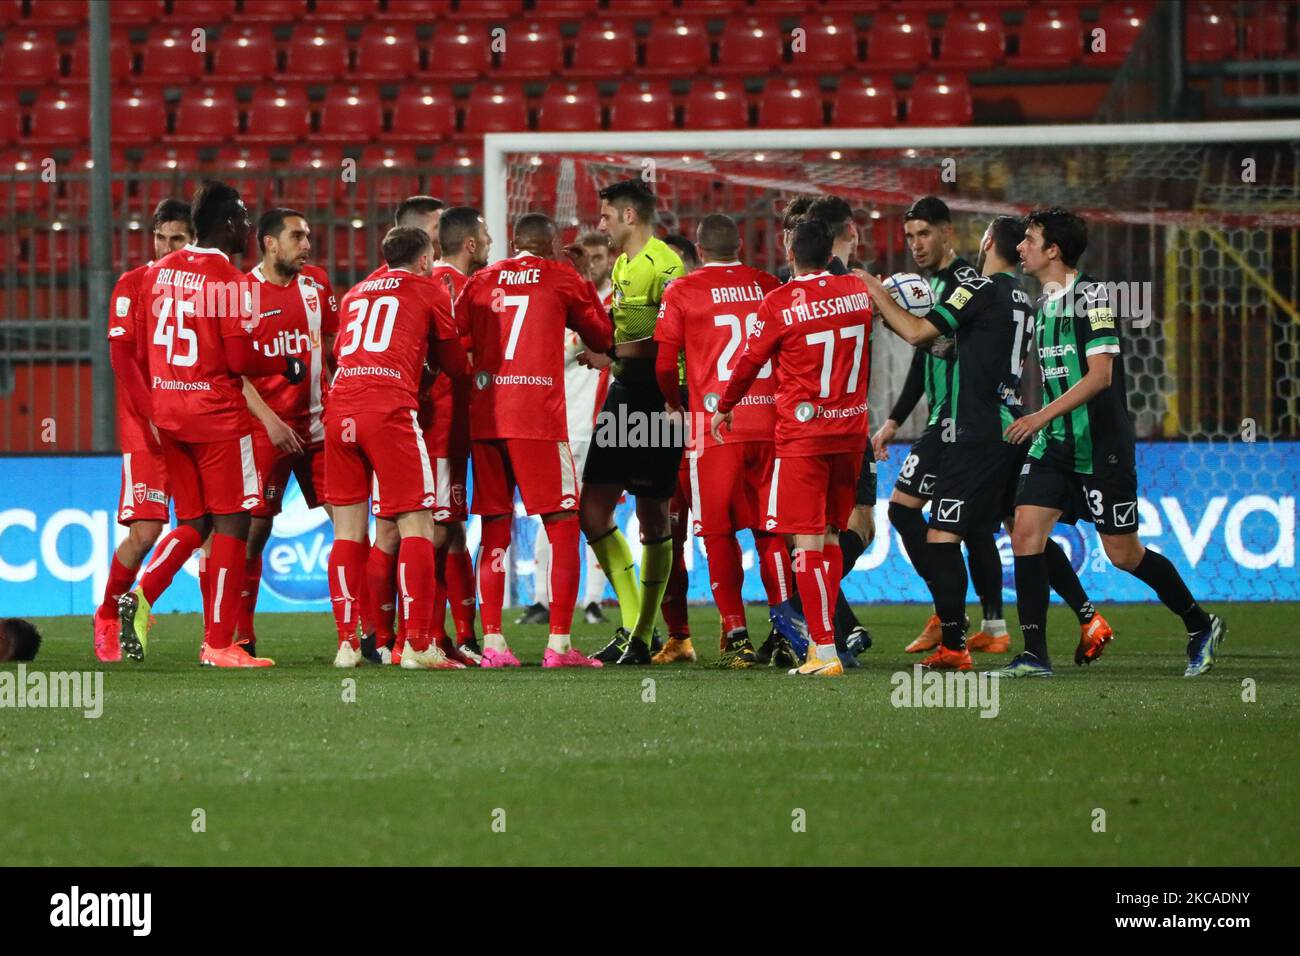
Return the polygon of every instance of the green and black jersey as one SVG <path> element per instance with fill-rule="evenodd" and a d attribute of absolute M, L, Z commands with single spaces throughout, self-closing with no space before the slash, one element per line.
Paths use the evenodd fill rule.
<path fill-rule="evenodd" d="M 1086 404 L 1056 418 L 1036 436 L 1029 453 L 1030 458 L 1047 460 L 1080 474 L 1092 475 L 1118 468 L 1132 468 L 1135 460 L 1135 432 L 1129 413 L 1119 331 L 1119 318 L 1115 315 L 1106 289 L 1101 283 L 1080 273 L 1064 290 L 1041 300 L 1036 317 L 1036 341 L 1043 379 L 1043 406 L 1057 399 L 1086 376 L 1089 356 L 1104 354 L 1114 355 L 1111 384 Z"/>
<path fill-rule="evenodd" d="M 957 442 L 1002 442 L 1005 429 L 1022 414 L 1020 384 L 1024 361 L 1031 343 L 1033 316 L 1031 302 L 1015 276 L 1004 271 L 990 276 L 969 276 L 959 281 L 926 317 L 942 335 L 955 336 L 956 352 L 949 402 Z"/>
<path fill-rule="evenodd" d="M 935 425 L 948 416 L 948 401 L 954 367 L 952 353 L 943 358 L 933 353 L 932 344 L 916 348 L 903 388 L 888 417 L 901 425 L 911 413 L 922 394 L 926 397 L 929 410 L 927 425 Z M 956 256 L 947 267 L 936 272 L 929 280 L 934 302 L 940 301 L 943 294 L 965 278 L 978 277 L 978 273 L 966 260 Z"/>

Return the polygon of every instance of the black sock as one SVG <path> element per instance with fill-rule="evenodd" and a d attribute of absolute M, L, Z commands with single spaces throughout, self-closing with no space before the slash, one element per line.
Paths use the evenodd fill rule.
<path fill-rule="evenodd" d="M 834 612 L 834 629 L 837 648 L 842 650 L 846 649 L 844 642 L 850 632 L 854 629 L 861 626 L 846 598 L 841 590 L 838 594 Z"/>
<path fill-rule="evenodd" d="M 905 550 L 919 576 L 932 588 L 932 571 L 929 564 L 926 539 L 927 527 L 926 521 L 920 510 L 907 507 L 895 502 L 890 502 L 888 509 L 889 520 L 900 536 Z"/>
<path fill-rule="evenodd" d="M 1183 620 L 1189 635 L 1211 627 L 1209 617 L 1197 604 L 1174 565 L 1163 555 L 1148 548 L 1136 567 L 1130 572 L 1153 589 L 1163 604 Z"/>
<path fill-rule="evenodd" d="M 1025 650 L 1033 655 L 1042 663 L 1048 663 L 1046 626 L 1049 597 L 1047 563 L 1044 553 L 1030 555 L 1016 555 L 1015 560 L 1015 577 L 1018 614 Z"/>
<path fill-rule="evenodd" d="M 955 542 L 927 543 L 929 565 L 933 575 L 932 588 L 935 600 L 935 610 L 940 620 L 943 633 L 943 646 L 953 650 L 965 649 L 965 602 L 968 583 L 965 563 L 962 558 L 960 543 Z"/>
<path fill-rule="evenodd" d="M 841 580 L 849 574 L 858 559 L 865 549 L 865 544 L 860 536 L 856 532 L 847 529 L 839 531 L 839 542 L 843 557 Z"/>
<path fill-rule="evenodd" d="M 1050 536 L 1046 543 L 1044 554 L 1046 558 L 1048 576 L 1051 587 L 1074 612 L 1081 624 L 1087 624 L 1095 614 L 1095 610 L 1086 593 L 1064 550 Z"/>
<path fill-rule="evenodd" d="M 1002 579 L 1002 568 L 1000 556 L 994 537 L 991 533 L 973 535 L 965 539 L 972 583 L 981 602 L 984 620 L 1003 620 Z"/>

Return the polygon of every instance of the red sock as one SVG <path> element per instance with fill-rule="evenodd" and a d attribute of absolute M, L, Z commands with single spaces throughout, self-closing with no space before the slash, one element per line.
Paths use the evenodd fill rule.
<path fill-rule="evenodd" d="M 843 553 L 838 542 L 829 542 L 824 545 L 823 551 L 826 569 L 826 581 L 829 593 L 829 604 L 833 617 L 835 608 L 838 598 L 843 570 Z"/>
<path fill-rule="evenodd" d="M 191 556 L 204 543 L 197 529 L 187 525 L 179 525 L 159 541 L 154 550 L 152 558 L 140 578 L 139 585 L 146 600 L 151 606 L 171 583 L 175 575 Z"/>
<path fill-rule="evenodd" d="M 782 536 L 756 532 L 754 536 L 759 559 L 760 573 L 767 595 L 768 605 L 774 607 L 790 599 L 792 593 L 793 577 L 790 561 L 790 556 Z"/>
<path fill-rule="evenodd" d="M 713 534 L 704 538 L 712 593 L 721 617 L 724 633 L 746 627 L 746 623 L 742 593 L 743 581 L 742 557 L 740 546 L 733 534 Z"/>
<path fill-rule="evenodd" d="M 551 559 L 549 581 L 551 599 L 549 609 L 551 634 L 570 634 L 576 605 L 580 574 L 579 528 L 577 515 L 570 515 L 545 524 L 545 528 L 551 547 Z"/>
<path fill-rule="evenodd" d="M 364 549 L 363 570 L 358 583 L 356 596 L 358 616 L 362 634 L 371 635 L 376 633 L 378 624 L 371 612 L 376 609 L 369 596 L 369 579 L 365 569 L 372 546 L 368 536 L 360 542 Z"/>
<path fill-rule="evenodd" d="M 242 641 L 255 641 L 254 616 L 259 593 L 262 570 L 262 555 L 246 559 L 244 584 L 241 596 L 241 608 L 236 630 L 237 638 Z"/>
<path fill-rule="evenodd" d="M 211 594 L 211 624 L 207 642 L 212 649 L 219 649 L 230 646 L 241 609 L 246 560 L 246 541 L 229 535 L 214 533 L 212 539 L 209 567 Z"/>
<path fill-rule="evenodd" d="M 357 629 L 360 612 L 360 591 L 361 581 L 366 573 L 366 546 L 360 542 L 342 539 L 335 541 L 329 557 L 328 575 L 331 604 L 336 623 L 339 647 L 346 640 L 355 648 L 359 648 Z M 370 551 L 372 561 L 375 554 L 383 554 L 377 548 Z"/>
<path fill-rule="evenodd" d="M 690 636 L 687 603 L 688 574 L 685 566 L 684 553 L 684 538 L 679 538 L 674 527 L 673 544 L 673 563 L 660 608 L 670 636 L 685 638 Z"/>
<path fill-rule="evenodd" d="M 376 546 L 371 546 L 364 567 L 365 589 L 361 591 L 363 603 L 361 617 L 363 623 L 369 620 L 375 630 L 366 632 L 375 634 L 377 647 L 387 646 L 394 640 L 394 626 L 396 575 L 396 555 L 382 550 Z"/>
<path fill-rule="evenodd" d="M 398 552 L 398 582 L 405 624 L 406 643 L 415 651 L 425 651 L 430 643 L 430 613 L 432 608 L 431 595 L 434 578 L 434 548 L 431 540 L 421 537 L 403 537 Z"/>
<path fill-rule="evenodd" d="M 431 633 L 437 641 L 446 638 L 447 575 L 447 560 L 448 554 L 447 545 L 435 549 L 435 576 L 432 602 L 431 623 Z"/>
<path fill-rule="evenodd" d="M 105 616 L 117 616 L 117 599 L 129 590 L 135 581 L 136 575 L 138 569 L 126 567 L 114 552 L 111 562 L 102 602 L 99 609 L 100 613 Z"/>
<path fill-rule="evenodd" d="M 830 598 L 830 588 L 826 580 L 825 560 L 822 550 L 797 552 L 793 563 L 798 588 L 811 638 L 818 644 L 833 643 L 832 605 Z"/>
<path fill-rule="evenodd" d="M 206 644 L 211 626 L 211 582 L 208 570 L 208 556 L 200 551 L 199 562 L 198 583 L 199 583 L 204 622 L 203 636 Z"/>
<path fill-rule="evenodd" d="M 451 609 L 451 613 L 458 643 L 473 636 L 475 608 L 474 570 L 470 555 L 465 551 L 448 551 L 446 563 L 446 596 Z"/>
<path fill-rule="evenodd" d="M 504 594 L 507 554 L 511 538 L 511 520 L 510 515 L 483 521 L 481 542 L 477 565 L 477 577 L 480 612 L 484 633 L 501 633 L 501 619 Z"/>

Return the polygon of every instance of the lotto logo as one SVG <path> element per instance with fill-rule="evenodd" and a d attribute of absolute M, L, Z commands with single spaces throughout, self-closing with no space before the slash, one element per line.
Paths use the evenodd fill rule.
<path fill-rule="evenodd" d="M 435 521 L 446 521 L 450 516 L 450 511 L 446 509 L 441 509 L 433 513 L 433 517 Z"/>
<path fill-rule="evenodd" d="M 250 496 L 242 501 L 240 506 L 242 510 L 250 510 L 258 506 L 259 498 L 254 496 Z"/>
<path fill-rule="evenodd" d="M 692 520 L 692 532 L 695 536 L 699 536 L 701 533 L 702 526 L 699 520 Z M 775 522 L 770 522 L 774 525 Z"/>
<path fill-rule="evenodd" d="M 132 518 L 134 513 L 134 509 L 130 507 L 122 508 L 119 514 L 121 520 L 128 520 Z"/>
<path fill-rule="evenodd" d="M 132 491 L 133 498 L 137 504 L 141 504 L 145 502 L 147 491 L 147 485 L 143 482 L 137 482 L 133 484 Z"/>
<path fill-rule="evenodd" d="M 937 520 L 943 522 L 954 523 L 961 521 L 961 512 L 964 501 L 956 499 L 941 499 L 938 504 L 937 509 Z"/>
<path fill-rule="evenodd" d="M 560 502 L 560 507 L 563 509 L 572 509 L 576 504 L 576 500 L 572 497 L 564 497 Z"/>
<path fill-rule="evenodd" d="M 776 529 L 777 522 L 774 517 L 768 517 L 765 522 L 765 530 L 770 531 Z"/>
<path fill-rule="evenodd" d="M 1114 523 L 1116 527 L 1126 527 L 1136 524 L 1136 513 L 1137 501 L 1119 503 L 1113 504 L 1113 513 Z"/>
<path fill-rule="evenodd" d="M 421 506 L 425 508 L 432 508 L 435 502 L 435 496 L 431 494 L 425 496 L 421 501 Z"/>

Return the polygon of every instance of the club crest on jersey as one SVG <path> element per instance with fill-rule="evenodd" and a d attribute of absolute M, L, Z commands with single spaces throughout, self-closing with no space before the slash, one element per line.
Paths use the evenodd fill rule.
<path fill-rule="evenodd" d="M 132 491 L 133 498 L 137 504 L 142 504 L 146 501 L 147 487 L 144 482 L 137 482 L 133 484 Z"/>
<path fill-rule="evenodd" d="M 800 423 L 805 423 L 811 420 L 816 414 L 816 407 L 813 403 L 804 401 L 798 404 L 795 409 L 794 416 Z"/>
<path fill-rule="evenodd" d="M 703 398 L 703 406 L 706 411 L 711 413 L 716 411 L 721 396 L 715 392 L 708 392 Z"/>
<path fill-rule="evenodd" d="M 475 374 L 474 382 L 475 386 L 478 390 L 483 390 L 487 388 L 491 381 L 491 374 L 486 371 L 481 371 Z"/>
<path fill-rule="evenodd" d="M 451 496 L 454 503 L 459 506 L 464 504 L 466 499 L 465 490 L 465 485 L 457 483 L 451 486 Z"/>

